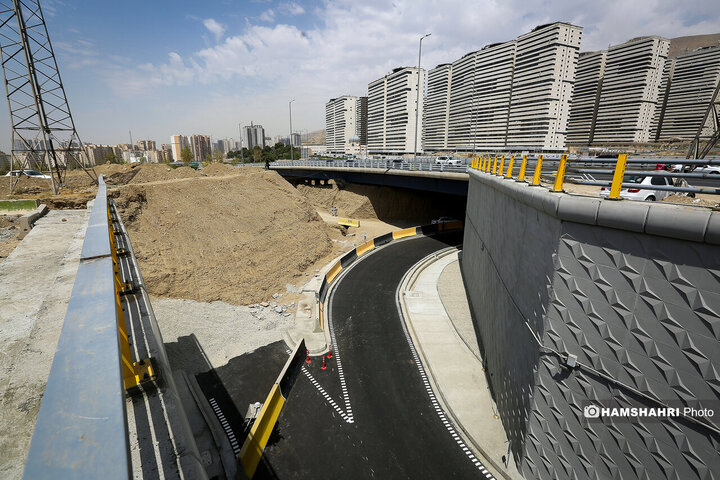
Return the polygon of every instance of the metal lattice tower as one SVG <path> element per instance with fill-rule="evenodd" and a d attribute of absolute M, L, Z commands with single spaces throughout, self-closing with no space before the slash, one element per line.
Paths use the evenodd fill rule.
<path fill-rule="evenodd" d="M 89 162 L 86 150 L 77 133 L 40 5 L 38 0 L 0 1 L 0 59 L 4 76 L 12 129 L 12 144 L 11 169 L 33 169 L 49 171 L 54 195 L 63 186 L 66 169 L 79 167 L 86 171 L 92 179 L 96 181 L 96 175 Z M 14 189 L 20 177 L 11 177 L 11 188 Z"/>
<path fill-rule="evenodd" d="M 714 147 L 717 142 L 720 141 L 720 79 L 719 79 L 703 119 L 695 137 L 691 143 L 686 158 L 703 159 Z M 705 144 L 701 145 L 703 140 L 705 140 Z"/>

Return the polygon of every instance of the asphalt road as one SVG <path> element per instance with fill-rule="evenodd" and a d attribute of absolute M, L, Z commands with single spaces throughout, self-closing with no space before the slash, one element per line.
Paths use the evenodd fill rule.
<path fill-rule="evenodd" d="M 482 479 L 486 477 L 453 437 L 432 404 L 404 333 L 397 310 L 395 296 L 398 285 L 409 268 L 430 253 L 461 242 L 461 235 L 443 237 L 422 237 L 390 244 L 366 257 L 350 269 L 337 285 L 330 302 L 335 344 L 333 358 L 326 361 L 326 370 L 321 370 L 322 359 L 316 356 L 304 368 L 291 393 L 254 478 L 309 479 L 452 479 Z M 233 360 L 216 372 L 236 408 L 243 413 L 249 403 L 260 400 L 267 394 L 290 350 L 279 342 Z M 239 434 L 239 425 L 231 421 L 233 430 Z"/>

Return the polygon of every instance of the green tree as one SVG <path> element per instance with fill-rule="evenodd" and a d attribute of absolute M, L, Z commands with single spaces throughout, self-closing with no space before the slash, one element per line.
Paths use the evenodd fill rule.
<path fill-rule="evenodd" d="M 262 149 L 258 146 L 257 145 L 253 148 L 252 153 L 252 157 L 254 161 L 256 163 L 261 161 L 262 157 Z"/>
<path fill-rule="evenodd" d="M 222 162 L 223 158 L 223 154 L 220 150 L 216 149 L 213 153 L 212 157 L 212 161 L 217 162 Z"/>
<path fill-rule="evenodd" d="M 182 161 L 185 166 L 189 165 L 193 160 L 194 157 L 192 152 L 189 146 L 186 145 L 182 150 L 181 153 L 181 157 Z"/>

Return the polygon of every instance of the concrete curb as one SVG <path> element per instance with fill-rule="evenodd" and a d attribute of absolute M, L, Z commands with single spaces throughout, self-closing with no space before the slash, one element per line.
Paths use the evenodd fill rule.
<path fill-rule="evenodd" d="M 35 222 L 40 218 L 48 213 L 49 210 L 46 204 L 41 204 L 32 212 L 24 215 L 20 217 L 19 222 L 21 231 L 17 236 L 18 240 L 24 238 L 27 234 L 34 226 Z"/>
<path fill-rule="evenodd" d="M 503 193 L 530 207 L 564 221 L 600 226 L 702 243 L 720 245 L 720 212 L 704 207 L 690 207 L 652 202 L 635 202 L 626 200 L 616 201 L 586 196 L 561 193 L 553 193 L 541 186 L 531 186 L 515 180 L 488 174 L 470 169 L 470 181 L 477 181 L 488 187 Z"/>
<path fill-rule="evenodd" d="M 503 468 L 492 459 L 465 428 L 445 397 L 437 382 L 436 377 L 422 347 L 417 336 L 408 312 L 405 297 L 402 293 L 413 287 L 422 272 L 432 264 L 444 257 L 458 250 L 454 247 L 449 247 L 429 255 L 418 262 L 406 273 L 397 289 L 396 300 L 402 320 L 405 324 L 431 384 L 432 389 L 442 407 L 451 419 L 465 441 L 482 461 L 493 468 L 493 474 L 508 480 L 513 479 L 506 475 Z"/>

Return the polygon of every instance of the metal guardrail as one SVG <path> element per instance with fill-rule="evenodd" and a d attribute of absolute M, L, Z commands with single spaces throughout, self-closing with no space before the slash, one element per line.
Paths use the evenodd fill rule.
<path fill-rule="evenodd" d="M 362 159 L 357 160 L 331 160 L 325 161 L 309 160 L 287 161 L 280 161 L 272 162 L 270 166 L 297 166 L 320 167 L 355 168 L 370 168 L 388 170 L 423 171 L 434 172 L 444 172 L 467 173 L 469 170 L 469 164 L 455 165 L 440 164 L 420 162 L 415 163 L 411 162 L 386 160 Z"/>
<path fill-rule="evenodd" d="M 546 156 L 542 154 L 532 155 L 485 154 L 468 159 L 467 165 L 452 165 L 400 160 L 355 159 L 322 161 L 314 160 L 282 161 L 272 162 L 273 166 L 311 167 L 322 168 L 363 168 L 368 169 L 464 173 L 475 170 L 527 182 L 538 186 L 543 178 L 551 177 L 553 186 L 550 191 L 561 192 L 566 181 L 578 184 L 610 188 L 609 199 L 621 199 L 621 189 L 650 190 L 689 194 L 720 194 L 720 175 L 712 173 L 697 173 L 689 171 L 698 166 L 720 165 L 720 160 L 703 160 L 672 158 L 628 158 L 627 154 L 622 154 L 616 159 L 572 157 L 566 154 Z M 646 185 L 622 181 L 627 176 L 666 177 L 675 179 L 674 185 Z M 684 179 L 701 179 L 719 182 L 718 187 L 705 188 L 689 186 Z M 653 169 L 660 163 L 682 165 L 684 171 L 677 172 Z M 598 181 L 592 175 L 613 175 L 613 181 Z M 640 168 L 625 171 L 626 164 L 632 164 Z M 516 176 L 515 168 L 519 169 Z"/>
<path fill-rule="evenodd" d="M 141 383 L 154 377 L 150 361 L 132 362 L 120 297 L 126 286 L 120 280 L 117 257 L 124 253 L 116 249 L 111 213 L 106 187 L 101 174 L 98 180 L 98 190 L 90 216 L 75 281 L 35 427 L 25 467 L 24 479 L 101 478 L 105 480 L 130 478 L 131 472 L 126 406 L 126 394 Z"/>

